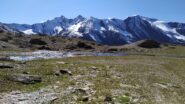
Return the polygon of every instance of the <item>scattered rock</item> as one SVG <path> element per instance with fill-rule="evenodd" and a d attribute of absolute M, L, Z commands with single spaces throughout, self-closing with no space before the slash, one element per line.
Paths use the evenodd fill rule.
<path fill-rule="evenodd" d="M 10 75 L 8 76 L 8 80 L 15 81 L 16 82 L 20 82 L 24 84 L 31 84 L 40 83 L 42 81 L 40 76 L 36 75 L 32 75 L 22 74 L 13 74 L 15 75 Z"/>
<path fill-rule="evenodd" d="M 138 44 L 139 47 L 146 48 L 160 48 L 160 43 L 154 40 L 145 40 Z"/>
<path fill-rule="evenodd" d="M 24 71 L 23 74 L 29 74 L 29 72 Z"/>
<path fill-rule="evenodd" d="M 89 97 L 87 96 L 83 96 L 79 98 L 78 101 L 82 101 L 85 102 L 89 101 Z"/>
<path fill-rule="evenodd" d="M 10 63 L 0 63 L 0 69 L 10 68 L 14 68 L 14 65 Z"/>
<path fill-rule="evenodd" d="M 41 39 L 31 39 L 29 43 L 36 45 L 47 45 L 47 43 Z"/>
<path fill-rule="evenodd" d="M 54 71 L 54 75 L 58 76 L 65 75 L 72 75 L 72 72 L 67 70 L 61 70 L 63 69 Z"/>
<path fill-rule="evenodd" d="M 112 98 L 110 96 L 106 96 L 104 100 L 104 102 L 112 102 Z"/>
<path fill-rule="evenodd" d="M 160 87 L 166 89 L 168 88 L 168 86 L 164 84 L 156 83 L 154 83 L 153 86 Z"/>
<path fill-rule="evenodd" d="M 90 69 L 97 70 L 98 68 L 94 66 L 90 67 Z"/>
<path fill-rule="evenodd" d="M 82 101 L 86 102 L 90 99 L 88 98 L 90 97 L 86 96 L 82 98 Z"/>
<path fill-rule="evenodd" d="M 2 96 L 0 100 L 0 104 L 52 104 L 58 99 L 57 95 L 52 88 L 52 86 L 48 86 L 44 88 L 42 88 L 34 92 L 23 92 L 17 91 L 5 93 L 1 93 Z"/>
<path fill-rule="evenodd" d="M 81 88 L 77 89 L 76 89 L 72 92 L 78 95 L 87 95 L 87 94 L 86 90 L 85 90 Z"/>

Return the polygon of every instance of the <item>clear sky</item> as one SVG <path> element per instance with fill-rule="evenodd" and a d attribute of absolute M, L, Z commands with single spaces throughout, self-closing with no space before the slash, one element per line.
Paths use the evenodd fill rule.
<path fill-rule="evenodd" d="M 136 15 L 140 15 L 148 17 L 152 17 L 157 18 L 161 20 L 168 21 L 172 21 L 185 22 L 185 0 L 0 0 L 0 20 L 1 22 L 10 23 L 26 23 L 31 24 L 40 22 L 45 21 L 49 19 L 63 15 L 69 18 L 73 18 L 80 14 L 84 16 L 85 17 L 89 17 L 91 16 L 99 18 L 118 18 L 123 19 L 129 16 Z"/>

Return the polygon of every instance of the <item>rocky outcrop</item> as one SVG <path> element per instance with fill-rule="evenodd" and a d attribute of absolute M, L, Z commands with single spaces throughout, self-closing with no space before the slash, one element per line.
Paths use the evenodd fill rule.
<path fill-rule="evenodd" d="M 20 74 L 15 74 L 7 76 L 7 79 L 11 81 L 19 82 L 25 84 L 31 84 L 40 83 L 42 80 L 40 76 L 36 75 L 21 74 Z"/>
<path fill-rule="evenodd" d="M 4 69 L 8 68 L 6 69 L 10 68 L 14 68 L 16 66 L 14 64 L 8 63 L 0 63 L 0 69 Z"/>
<path fill-rule="evenodd" d="M 54 91 L 53 92 L 53 88 L 51 86 L 47 86 L 47 87 L 41 89 L 34 92 L 29 92 L 25 93 L 20 91 L 15 91 L 8 93 L 0 93 L 0 104 L 54 104 L 51 102 L 53 102 L 58 99 Z"/>

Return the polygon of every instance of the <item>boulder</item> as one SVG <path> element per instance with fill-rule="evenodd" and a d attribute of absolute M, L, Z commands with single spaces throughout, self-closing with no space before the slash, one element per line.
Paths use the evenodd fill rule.
<path fill-rule="evenodd" d="M 112 102 L 113 101 L 111 97 L 110 96 L 106 96 L 104 100 L 104 102 Z"/>
<path fill-rule="evenodd" d="M 31 84 L 40 83 L 42 80 L 40 76 L 36 75 L 21 74 L 12 74 L 14 75 L 10 75 L 6 78 L 8 78 L 8 80 L 18 82 L 25 84 Z"/>
<path fill-rule="evenodd" d="M 65 70 L 61 70 L 63 69 L 59 70 L 55 70 L 54 72 L 54 75 L 58 76 L 65 75 L 72 75 L 71 71 Z"/>
<path fill-rule="evenodd" d="M 13 68 L 14 68 L 14 65 L 10 63 L 0 63 L 0 69 Z"/>
<path fill-rule="evenodd" d="M 90 68 L 90 69 L 95 70 L 99 69 L 98 68 L 98 67 L 93 66 L 91 67 Z"/>
<path fill-rule="evenodd" d="M 145 48 L 160 48 L 160 43 L 154 40 L 145 40 L 141 42 L 137 45 L 140 47 Z"/>
<path fill-rule="evenodd" d="M 79 98 L 78 97 L 78 101 L 88 102 L 89 100 L 89 96 L 83 96 Z"/>

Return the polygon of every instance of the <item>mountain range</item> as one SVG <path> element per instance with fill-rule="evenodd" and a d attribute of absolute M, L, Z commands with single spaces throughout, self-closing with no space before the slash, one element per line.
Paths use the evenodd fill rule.
<path fill-rule="evenodd" d="M 84 17 L 80 15 L 73 19 L 69 19 L 63 16 L 54 18 L 54 19 L 41 23 L 37 23 L 32 25 L 24 24 L 19 24 L 15 23 L 11 24 L 4 23 L 0 23 L 0 31 L 11 32 L 19 33 L 23 33 L 26 35 L 34 35 L 38 34 L 54 36 L 60 36 L 72 38 L 79 38 L 87 40 L 94 41 L 98 43 L 110 45 L 122 45 L 132 43 L 137 41 L 142 40 L 148 39 L 157 41 L 161 43 L 165 43 L 176 44 L 185 45 L 185 23 L 171 22 L 166 22 L 158 20 L 159 19 L 150 18 L 138 15 L 134 16 L 131 16 L 125 19 L 118 19 L 114 18 L 106 19 L 100 19 L 92 17 L 88 18 Z"/>

